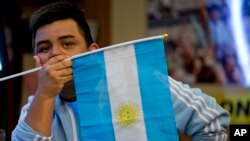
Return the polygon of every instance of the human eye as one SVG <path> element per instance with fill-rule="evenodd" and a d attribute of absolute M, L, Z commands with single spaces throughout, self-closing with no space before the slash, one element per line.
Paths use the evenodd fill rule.
<path fill-rule="evenodd" d="M 51 47 L 52 46 L 46 45 L 40 45 L 37 47 L 37 51 L 35 52 L 40 53 L 45 53 L 49 52 L 49 51 Z"/>
<path fill-rule="evenodd" d="M 63 42 L 63 47 L 66 49 L 71 48 L 74 44 L 74 42 L 70 41 L 67 41 Z"/>

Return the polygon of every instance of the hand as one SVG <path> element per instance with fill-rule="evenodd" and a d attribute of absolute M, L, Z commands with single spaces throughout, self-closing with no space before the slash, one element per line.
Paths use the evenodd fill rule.
<path fill-rule="evenodd" d="M 72 72 L 72 63 L 70 59 L 66 59 L 69 57 L 65 55 L 59 55 L 51 58 L 44 64 L 42 68 L 38 73 L 38 87 L 36 93 L 42 95 L 43 97 L 50 98 L 54 98 L 61 90 L 64 86 L 64 84 L 72 80 L 73 79 Z M 34 56 L 34 57 L 36 64 L 37 67 L 42 66 L 42 64 L 40 59 L 38 56 Z"/>

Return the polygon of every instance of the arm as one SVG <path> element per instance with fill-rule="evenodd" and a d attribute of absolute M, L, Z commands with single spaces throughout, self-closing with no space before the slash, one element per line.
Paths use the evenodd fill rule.
<path fill-rule="evenodd" d="M 230 118 L 229 113 L 216 103 L 216 101 L 214 98 L 202 93 L 199 89 L 192 89 L 188 86 L 176 81 L 169 77 L 170 89 L 172 96 L 173 105 L 175 116 L 176 124 L 179 131 L 186 135 L 190 136 L 192 141 L 213 141 L 215 140 L 226 141 L 227 137 L 226 128 L 228 128 L 230 122 Z"/>
<path fill-rule="evenodd" d="M 72 65 L 70 60 L 64 60 L 68 57 L 64 55 L 59 55 L 54 57 L 49 60 L 44 64 L 42 69 L 38 72 L 38 88 L 37 86 L 36 94 L 32 97 L 32 101 L 30 98 L 28 104 L 23 108 L 18 124 L 13 132 L 13 140 L 35 140 L 39 138 L 39 137 L 43 138 L 50 139 L 51 133 L 51 129 L 53 117 L 54 107 L 54 102 L 55 98 L 61 90 L 65 83 L 72 80 L 72 72 L 71 65 Z M 39 66 L 42 64 L 39 58 L 35 56 L 36 65 Z"/>
<path fill-rule="evenodd" d="M 40 133 L 34 130 L 25 122 L 24 123 L 24 118 L 25 118 L 30 108 L 30 106 L 33 100 L 34 96 L 29 96 L 28 101 L 28 103 L 22 108 L 18 123 L 18 124 L 13 131 L 12 134 L 11 140 L 14 141 L 32 141 L 42 139 L 44 139 L 44 141 L 50 141 L 51 139 L 51 137 L 45 137 Z"/>
<path fill-rule="evenodd" d="M 56 96 L 61 90 L 64 86 L 64 84 L 72 80 L 72 67 L 71 69 L 72 64 L 70 60 L 64 60 L 68 57 L 65 55 L 59 55 L 49 59 L 43 66 L 43 67 L 38 73 L 38 85 L 37 90 L 26 117 L 25 118 L 25 122 L 35 130 L 41 133 L 46 136 L 50 136 L 51 134 L 51 127 L 54 108 L 54 101 Z M 37 66 L 41 66 L 41 61 L 39 57 L 38 56 L 34 56 L 35 61 Z"/>

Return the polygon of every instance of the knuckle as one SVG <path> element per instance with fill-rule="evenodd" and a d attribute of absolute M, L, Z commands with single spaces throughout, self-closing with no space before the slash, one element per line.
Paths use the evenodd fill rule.
<path fill-rule="evenodd" d="M 67 66 L 71 66 L 72 64 L 73 63 L 69 60 L 67 60 L 63 61 L 64 65 Z"/>
<path fill-rule="evenodd" d="M 70 73 L 74 72 L 73 71 L 72 68 L 68 68 L 67 72 L 68 71 Z"/>
<path fill-rule="evenodd" d="M 71 76 L 70 74 L 68 77 L 69 80 L 72 80 L 73 78 L 72 74 Z"/>

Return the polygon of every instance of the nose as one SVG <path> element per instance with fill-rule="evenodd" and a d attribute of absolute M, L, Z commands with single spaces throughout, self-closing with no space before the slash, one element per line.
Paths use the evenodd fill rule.
<path fill-rule="evenodd" d="M 54 45 L 51 50 L 51 55 L 50 53 L 51 57 L 52 57 L 63 54 L 61 49 L 58 45 Z"/>

